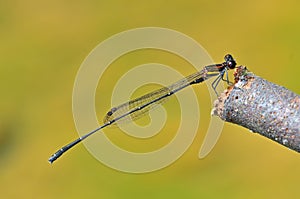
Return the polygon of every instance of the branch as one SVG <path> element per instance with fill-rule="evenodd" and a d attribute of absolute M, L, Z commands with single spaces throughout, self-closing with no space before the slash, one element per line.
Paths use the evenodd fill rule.
<path fill-rule="evenodd" d="M 235 83 L 222 93 L 215 102 L 212 114 L 218 116 L 223 120 L 248 128 L 250 130 L 277 142 L 290 149 L 300 152 L 300 96 L 281 86 L 274 84 L 251 73 L 243 66 L 238 66 L 235 72 Z"/>

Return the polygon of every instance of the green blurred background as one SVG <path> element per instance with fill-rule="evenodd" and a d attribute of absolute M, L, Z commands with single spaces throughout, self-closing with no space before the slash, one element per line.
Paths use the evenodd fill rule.
<path fill-rule="evenodd" d="M 226 124 L 219 140 L 213 151 L 203 160 L 198 159 L 198 152 L 208 125 L 210 110 L 209 106 L 201 107 L 201 119 L 197 137 L 187 152 L 177 161 L 168 167 L 152 173 L 144 174 L 131 174 L 119 172 L 105 166 L 91 156 L 83 145 L 79 145 L 52 165 L 47 162 L 48 157 L 60 147 L 77 137 L 72 114 L 72 91 L 75 78 L 80 65 L 91 50 L 102 41 L 119 32 L 138 27 L 155 26 L 177 30 L 193 38 L 204 47 L 216 62 L 220 62 L 225 54 L 229 52 L 233 54 L 239 63 L 245 65 L 256 74 L 300 94 L 298 55 L 300 51 L 300 2 L 295 0 L 275 1 L 266 0 L 242 1 L 233 0 L 227 1 L 131 1 L 127 3 L 119 1 L 89 1 L 77 0 L 73 1 L 1 0 L 0 5 L 0 77 L 1 81 L 0 126 L 0 176 L 1 198 L 173 198 L 297 198 L 300 175 L 300 155 L 236 125 Z M 130 55 L 119 63 L 122 70 L 116 70 L 117 66 L 107 71 L 105 85 L 99 88 L 108 98 L 116 80 L 108 78 L 115 74 L 121 75 L 136 64 L 161 61 L 172 66 L 187 75 L 192 72 L 192 68 L 180 69 L 181 60 L 165 53 L 146 51 Z M 199 103 L 205 105 L 210 101 L 204 86 L 197 86 L 199 93 L 204 92 Z M 96 106 L 99 111 L 99 121 L 110 105 L 97 102 Z M 128 143 L 119 139 L 117 133 L 111 137 L 124 146 Z M 171 117 L 172 123 L 177 124 L 179 118 Z M 150 147 L 156 143 L 149 143 Z"/>

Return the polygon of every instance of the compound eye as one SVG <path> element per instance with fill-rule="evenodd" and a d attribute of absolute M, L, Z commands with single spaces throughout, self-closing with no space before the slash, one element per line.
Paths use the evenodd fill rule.
<path fill-rule="evenodd" d="M 233 60 L 233 58 L 230 54 L 227 54 L 227 56 L 226 54 L 224 58 L 226 62 Z"/>
<path fill-rule="evenodd" d="M 228 66 L 230 69 L 234 69 L 236 65 L 237 64 L 233 61 L 228 61 L 227 64 L 228 62 Z"/>

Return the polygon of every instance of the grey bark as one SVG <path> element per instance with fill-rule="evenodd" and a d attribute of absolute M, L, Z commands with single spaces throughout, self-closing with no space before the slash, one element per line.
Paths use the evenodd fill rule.
<path fill-rule="evenodd" d="M 225 121 L 237 124 L 279 143 L 290 149 L 300 152 L 300 96 L 283 87 L 270 82 L 257 76 L 250 72 L 243 66 L 238 66 L 235 72 L 235 83 L 222 93 L 216 101 L 212 113 L 218 116 Z"/>

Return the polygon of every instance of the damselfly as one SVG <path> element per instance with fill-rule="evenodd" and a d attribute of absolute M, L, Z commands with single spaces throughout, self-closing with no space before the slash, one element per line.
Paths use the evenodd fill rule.
<path fill-rule="evenodd" d="M 212 83 L 212 87 L 217 95 L 216 88 L 220 81 L 221 80 L 225 81 L 229 84 L 228 74 L 228 70 L 235 69 L 236 63 L 233 57 L 229 53 L 224 57 L 225 61 L 223 63 L 210 65 L 204 67 L 203 69 L 176 82 L 167 87 L 162 88 L 130 101 L 115 107 L 108 111 L 104 119 L 103 125 L 92 131 L 86 134 L 65 146 L 60 149 L 50 157 L 48 161 L 51 163 L 53 162 L 71 148 L 83 140 L 100 130 L 106 127 L 117 123 L 122 121 L 140 117 L 156 106 L 163 103 L 166 99 L 174 94 L 179 91 L 191 85 L 200 83 L 212 77 L 217 76 L 217 77 Z M 226 74 L 226 79 L 224 79 L 224 74 Z"/>

